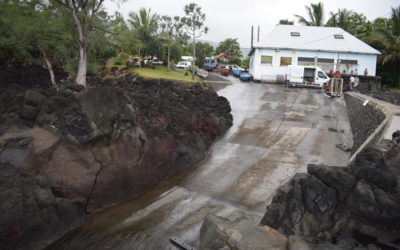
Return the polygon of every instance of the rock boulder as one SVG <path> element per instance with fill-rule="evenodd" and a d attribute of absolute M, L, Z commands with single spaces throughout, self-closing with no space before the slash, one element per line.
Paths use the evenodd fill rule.
<path fill-rule="evenodd" d="M 173 172 L 186 167 L 202 158 L 207 152 L 213 141 L 223 134 L 232 124 L 232 118 L 228 101 L 200 83 L 189 86 L 179 83 L 154 80 L 144 80 L 128 74 L 119 78 L 96 78 L 91 80 L 91 86 L 86 89 L 66 84 L 60 85 L 57 91 L 48 83 L 41 83 L 37 74 L 32 74 L 32 83 L 27 79 L 22 82 L 20 74 L 15 81 L 16 74 L 0 72 L 0 138 L 0 157 L 2 180 L 0 187 L 1 232 L 13 232 L 11 237 L 2 238 L 0 248 L 20 249 L 22 241 L 27 248 L 46 245 L 48 241 L 84 220 L 85 214 L 138 195 L 153 187 Z M 6 214 L 14 205 L 18 210 Z M 44 71 L 45 81 L 48 73 Z M 40 228 L 37 232 L 31 228 Z"/>
<path fill-rule="evenodd" d="M 395 166 L 399 157 L 392 150 L 399 150 L 395 147 L 385 156 L 377 149 L 369 148 L 359 154 L 349 167 L 337 167 L 309 165 L 307 174 L 298 174 L 290 181 L 278 189 L 260 224 L 271 226 L 287 236 L 294 235 L 305 237 L 314 240 L 325 240 L 324 244 L 333 244 L 337 246 L 335 238 L 339 234 L 356 230 L 362 230 L 363 237 L 361 241 L 368 237 L 372 239 L 378 234 L 392 233 L 400 235 L 400 194 L 397 181 L 399 172 L 391 171 L 398 169 L 399 165 Z M 349 242 L 354 240 L 352 234 L 343 240 Z M 290 244 L 303 244 L 296 241 Z M 323 249 L 336 249 L 332 247 Z"/>

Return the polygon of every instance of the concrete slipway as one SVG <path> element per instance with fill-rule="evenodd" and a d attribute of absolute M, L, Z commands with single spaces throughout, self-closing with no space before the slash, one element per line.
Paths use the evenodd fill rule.
<path fill-rule="evenodd" d="M 210 83 L 219 89 L 218 94 L 227 98 L 231 104 L 234 123 L 224 137 L 214 144 L 208 157 L 195 167 L 184 173 L 179 173 L 163 183 L 158 187 L 139 197 L 90 216 L 87 224 L 71 233 L 52 245 L 49 249 L 178 249 L 169 242 L 169 238 L 174 236 L 195 247 L 198 246 L 199 231 L 204 215 L 211 213 L 227 217 L 234 217 L 244 213 L 253 216 L 256 225 L 259 222 L 276 189 L 298 172 L 305 172 L 307 164 L 314 163 L 341 166 L 345 166 L 351 155 L 334 146 L 342 142 L 338 133 L 327 131 L 331 127 L 335 127 L 338 123 L 345 131 L 344 136 L 351 142 L 351 135 L 344 103 L 342 98 L 333 99 L 325 97 L 316 89 L 287 89 L 282 85 L 243 83 L 231 76 L 228 82 L 218 80 Z"/>

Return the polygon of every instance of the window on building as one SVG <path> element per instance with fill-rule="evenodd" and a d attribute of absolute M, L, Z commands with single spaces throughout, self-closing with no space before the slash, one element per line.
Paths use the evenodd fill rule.
<path fill-rule="evenodd" d="M 261 56 L 261 64 L 268 65 L 272 65 L 272 61 L 273 57 L 271 56 Z"/>
<path fill-rule="evenodd" d="M 292 58 L 290 57 L 281 57 L 280 60 L 280 66 L 287 66 L 292 64 Z"/>
<path fill-rule="evenodd" d="M 317 61 L 319 63 L 334 63 L 334 59 L 322 58 L 318 58 Z"/>
<path fill-rule="evenodd" d="M 341 59 L 340 62 L 340 64 L 353 64 L 357 65 L 358 63 L 358 61 L 356 60 L 345 60 Z"/>
<path fill-rule="evenodd" d="M 299 57 L 298 60 L 300 62 L 309 62 L 314 63 L 314 58 L 310 57 Z"/>
<path fill-rule="evenodd" d="M 344 39 L 343 35 L 339 34 L 334 34 L 334 38 L 337 39 Z"/>
<path fill-rule="evenodd" d="M 291 34 L 290 32 L 291 36 L 298 37 L 300 36 L 300 33 L 298 32 L 291 32 Z"/>

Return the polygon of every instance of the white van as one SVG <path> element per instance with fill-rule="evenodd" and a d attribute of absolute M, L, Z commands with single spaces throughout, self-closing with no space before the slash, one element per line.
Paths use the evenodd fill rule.
<path fill-rule="evenodd" d="M 178 62 L 178 64 L 174 67 L 181 69 L 186 69 L 186 70 L 190 68 L 192 65 L 192 63 L 187 61 L 180 61 L 182 62 Z"/>
<path fill-rule="evenodd" d="M 285 78 L 286 83 L 294 87 L 297 86 L 304 86 L 321 87 L 331 79 L 324 73 L 322 69 L 316 66 L 305 66 L 289 65 L 287 68 Z"/>

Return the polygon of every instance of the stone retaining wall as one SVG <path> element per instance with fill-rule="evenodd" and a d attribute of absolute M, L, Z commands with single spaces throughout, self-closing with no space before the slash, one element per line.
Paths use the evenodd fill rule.
<path fill-rule="evenodd" d="M 382 81 L 381 77 L 369 76 L 357 75 L 357 76 L 360 80 L 359 87 L 358 85 L 357 89 L 362 92 L 367 92 L 373 90 L 373 89 L 380 90 L 382 89 L 382 86 L 381 81 Z M 348 86 L 350 80 L 350 75 L 342 75 L 343 81 L 344 79 L 344 84 Z"/>
<path fill-rule="evenodd" d="M 363 104 L 365 100 L 357 96 L 349 94 L 345 94 L 345 100 L 347 108 L 354 141 L 352 151 L 353 155 L 360 147 L 375 131 L 379 126 L 385 119 L 386 117 L 383 111 L 379 106 L 372 102 L 370 102 L 364 106 Z"/>

